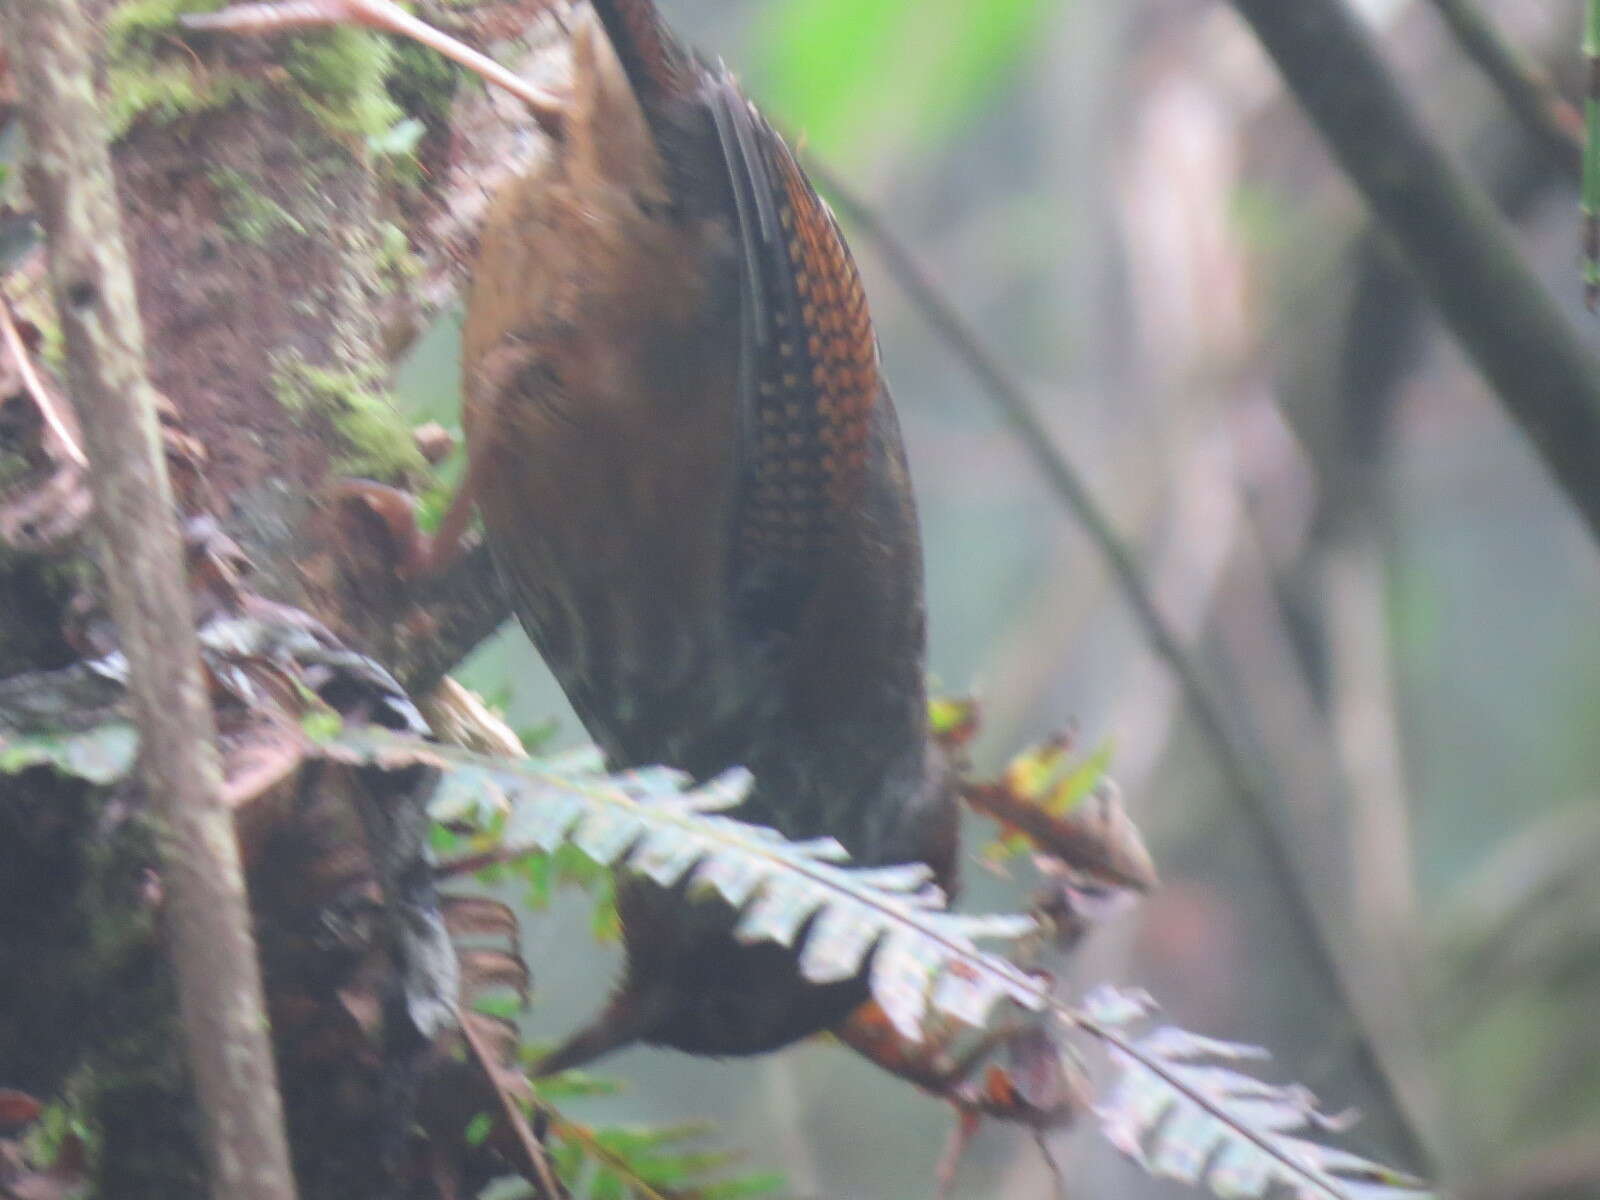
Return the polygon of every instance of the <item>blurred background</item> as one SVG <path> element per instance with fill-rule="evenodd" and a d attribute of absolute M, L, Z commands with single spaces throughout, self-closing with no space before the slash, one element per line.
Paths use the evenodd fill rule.
<path fill-rule="evenodd" d="M 1093 935 L 1066 986 L 1108 981 L 1148 987 L 1187 1029 L 1273 1048 L 1269 1077 L 1308 1083 L 1330 1108 L 1362 1111 L 1344 1144 L 1387 1161 L 1417 1167 L 1419 1143 L 1466 1196 L 1600 1196 L 1600 620 L 1600 555 L 1520 436 L 1435 320 L 1229 5 L 1193 0 L 661 0 L 684 36 L 734 65 L 752 96 L 891 226 L 1037 406 L 1055 447 L 1085 476 L 1120 529 L 1267 788 L 1269 822 L 1243 805 L 1095 550 L 983 391 L 895 286 L 873 244 L 846 221 L 866 277 L 907 440 L 925 528 L 934 675 L 947 692 L 977 691 L 984 709 L 978 764 L 995 769 L 1027 742 L 1075 725 L 1082 747 L 1113 746 L 1113 771 L 1161 866 L 1164 888 Z M 601 1120 L 713 1119 L 754 1165 L 784 1170 L 793 1195 L 894 1200 L 928 1195 L 951 1113 L 830 1045 L 813 1043 L 760 1061 L 718 1064 L 638 1049 L 603 1064 L 630 1089 L 579 1110 Z M 1429 0 L 1361 0 L 1411 100 L 1518 227 L 1523 249 L 1598 347 L 1600 327 L 1580 311 L 1576 181 L 1525 134 L 1450 40 Z M 587 937 L 589 899 L 572 894 L 526 923 L 538 990 L 532 1032 L 554 1039 L 587 1014 L 617 968 L 618 950 Z M 482 649 L 463 676 L 529 729 L 555 718 L 554 745 L 580 741 L 581 730 L 518 630 Z M 1499 27 L 1578 100 L 1580 0 L 1483 0 Z M 989 1125 L 961 1163 L 954 1196 L 1050 1197 L 1054 1184 L 1029 1136 Z M 1195 1194 L 1148 1180 L 1086 1129 L 1052 1138 L 1068 1196 L 1133 1199 Z M 419 413 L 455 423 L 455 319 L 425 341 L 401 381 Z M 1016 906 L 1029 885 L 968 864 L 965 908 Z"/>

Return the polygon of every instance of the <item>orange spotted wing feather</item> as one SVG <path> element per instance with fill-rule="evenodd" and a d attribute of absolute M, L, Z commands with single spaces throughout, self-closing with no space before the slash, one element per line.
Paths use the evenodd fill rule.
<path fill-rule="evenodd" d="M 746 262 L 742 326 L 744 435 L 740 508 L 735 533 L 743 602 L 769 623 L 784 624 L 803 603 L 836 524 L 851 509 L 866 468 L 873 408 L 882 389 L 876 340 L 859 274 L 832 213 L 815 191 L 783 141 L 724 78 L 711 99 L 729 163 Z"/>

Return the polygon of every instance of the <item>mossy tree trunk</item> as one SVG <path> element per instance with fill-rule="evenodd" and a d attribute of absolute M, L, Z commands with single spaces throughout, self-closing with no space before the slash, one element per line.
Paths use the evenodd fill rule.
<path fill-rule="evenodd" d="M 96 59 L 153 382 L 167 400 L 166 445 L 208 595 L 249 593 L 249 604 L 326 627 L 316 635 L 370 655 L 419 695 L 505 615 L 484 553 L 418 589 L 398 585 L 371 516 L 337 501 L 339 482 L 356 474 L 423 493 L 437 483 L 386 389 L 395 356 L 453 295 L 492 176 L 517 166 L 507 146 L 537 147 L 496 102 L 424 53 L 351 29 L 258 41 L 186 35 L 176 18 L 206 0 L 131 0 L 90 5 L 104 38 Z M 5 704 L 32 705 L 33 679 L 62 680 L 113 648 L 84 517 L 84 480 L 44 435 L 9 353 L 0 353 L 0 921 L 0 1084 L 52 1101 L 58 1129 L 83 1128 L 93 1151 L 89 1169 L 98 1195 L 171 1199 L 204 1194 L 195 1113 L 182 1065 L 162 941 L 160 882 L 144 798 L 131 786 L 5 763 Z M 372 898 L 381 867 L 347 861 L 363 835 L 349 787 L 299 775 L 281 783 L 242 834 L 303 1196 L 395 1195 L 448 1193 L 435 1166 L 398 1171 L 380 1117 L 395 1084 L 391 1034 L 362 1019 L 351 990 L 380 997 L 366 943 L 328 934 L 328 907 Z M 43 272 L 38 249 L 0 268 L 39 365 L 59 364 L 59 334 L 38 282 Z M 478 41 L 528 31 L 542 2 L 523 0 L 430 13 Z M 62 734 L 93 727 L 102 715 L 88 699 L 50 714 Z M 224 724 L 225 754 L 249 738 Z M 0 122 L 18 100 L 0 88 Z M 8 56 L 25 51 L 0 45 L 0 84 Z"/>

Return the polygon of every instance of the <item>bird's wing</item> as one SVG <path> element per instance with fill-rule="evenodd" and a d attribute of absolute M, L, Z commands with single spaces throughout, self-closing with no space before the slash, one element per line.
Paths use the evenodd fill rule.
<path fill-rule="evenodd" d="M 794 625 L 814 585 L 836 523 L 854 502 L 866 467 L 872 411 L 882 388 L 876 340 L 859 274 L 832 213 L 816 192 L 784 142 L 723 73 L 707 80 L 707 97 L 729 173 L 741 243 L 741 473 L 734 529 L 735 600 L 757 634 L 784 634 Z"/>

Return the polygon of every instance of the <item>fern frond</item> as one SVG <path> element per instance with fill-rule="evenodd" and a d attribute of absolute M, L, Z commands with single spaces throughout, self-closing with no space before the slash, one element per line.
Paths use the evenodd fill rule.
<path fill-rule="evenodd" d="M 606 777 L 589 755 L 549 760 L 506 760 L 424 743 L 371 728 L 349 728 L 327 743 L 323 751 L 338 760 L 383 765 L 426 763 L 443 771 L 430 811 L 437 821 L 480 824 L 500 821 L 503 848 L 546 852 L 570 841 L 595 861 L 640 873 L 667 887 L 686 880 L 691 891 L 714 892 L 739 912 L 735 935 L 748 942 L 773 941 L 788 946 L 810 925 L 799 959 L 803 976 L 818 984 L 849 979 L 872 955 L 870 989 L 897 1029 L 913 1041 L 919 1038 L 928 1006 L 969 1025 L 982 1026 L 994 1004 L 1005 997 L 1036 1011 L 1044 999 L 1039 985 L 1021 969 L 976 949 L 976 938 L 1015 938 L 1035 928 L 1031 917 L 969 916 L 945 912 L 943 893 L 929 883 L 930 870 L 920 864 L 875 868 L 848 868 L 844 848 L 831 837 L 792 843 L 774 831 L 719 815 L 741 802 L 750 784 L 748 772 L 733 770 L 696 788 L 682 772 L 653 767 Z"/>
<path fill-rule="evenodd" d="M 922 865 L 850 869 L 843 848 L 832 838 L 790 843 L 777 833 L 720 815 L 740 802 L 749 785 L 748 773 L 734 770 L 697 787 L 681 772 L 654 767 L 606 777 L 593 753 L 541 761 L 497 759 L 366 727 L 346 729 L 321 748 L 334 761 L 390 767 L 429 765 L 442 772 L 430 809 L 437 820 L 499 826 L 504 845 L 547 852 L 570 842 L 601 863 L 644 873 L 661 884 L 717 893 L 737 911 L 737 936 L 792 945 L 802 929 L 810 928 L 799 955 L 805 977 L 821 984 L 851 977 L 871 958 L 869 989 L 896 1029 L 912 1042 L 921 1040 L 930 1011 L 977 1028 L 1002 998 L 1035 1012 L 1050 1011 L 1068 1027 L 1107 1044 L 1122 1075 L 1099 1111 L 1109 1138 L 1151 1172 L 1209 1186 L 1220 1197 L 1255 1200 L 1285 1186 L 1303 1200 L 1435 1200 L 1418 1182 L 1351 1154 L 1296 1136 L 1307 1128 L 1331 1129 L 1302 1090 L 1265 1084 L 1226 1064 L 1261 1054 L 1171 1029 L 1135 1037 L 1122 1028 L 1149 1010 L 1124 994 L 1108 992 L 1077 1010 L 1052 997 L 1047 983 L 973 944 L 977 938 L 1021 936 L 1035 927 L 1031 918 L 950 914 Z"/>
<path fill-rule="evenodd" d="M 1106 1139 L 1152 1175 L 1204 1187 L 1227 1200 L 1257 1200 L 1286 1193 L 1300 1200 L 1431 1200 L 1424 1183 L 1354 1154 L 1310 1140 L 1304 1133 L 1337 1131 L 1344 1122 L 1318 1112 L 1315 1098 L 1305 1087 L 1269 1084 L 1243 1072 L 1234 1064 L 1270 1058 L 1265 1049 L 1204 1037 L 1167 1025 L 1133 1037 L 1112 1029 L 1149 1013 L 1148 999 L 1106 988 L 1086 996 L 1080 1027 L 1107 1040 L 1119 1077 L 1096 1106 Z"/>

